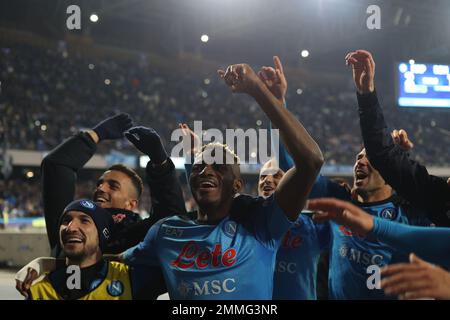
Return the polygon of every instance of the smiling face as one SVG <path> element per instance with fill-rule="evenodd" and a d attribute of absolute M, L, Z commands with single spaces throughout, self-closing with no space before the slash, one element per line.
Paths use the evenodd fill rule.
<path fill-rule="evenodd" d="M 103 208 L 117 208 L 129 210 L 134 210 L 137 206 L 137 200 L 138 196 L 130 178 L 125 173 L 115 170 L 108 170 L 98 179 L 96 188 L 93 197 L 93 201 L 99 206 Z"/>
<path fill-rule="evenodd" d="M 99 245 L 99 239 L 96 226 L 92 218 L 88 215 L 79 211 L 69 211 L 63 216 L 59 231 L 60 237 L 60 242 L 66 257 L 73 261 L 81 262 L 94 257 L 101 256 L 101 253 Z"/>
<path fill-rule="evenodd" d="M 218 163 L 207 164 L 202 161 L 196 161 L 193 166 L 189 181 L 192 193 L 195 200 L 200 208 L 219 208 L 226 203 L 230 202 L 234 198 L 235 194 L 239 192 L 242 186 L 242 181 L 240 177 L 239 164 L 216 164 Z M 202 152 L 195 158 L 202 159 Z"/>
<path fill-rule="evenodd" d="M 277 163 L 273 159 L 266 162 L 261 169 L 258 184 L 258 195 L 266 198 L 271 196 L 275 191 L 279 183 L 284 175 L 284 172 L 280 169 L 278 167 Z"/>
<path fill-rule="evenodd" d="M 373 192 L 387 186 L 384 180 L 377 170 L 372 167 L 367 157 L 365 149 L 363 149 L 357 156 L 356 161 L 354 167 L 354 187 L 358 193 L 366 193 Z"/>

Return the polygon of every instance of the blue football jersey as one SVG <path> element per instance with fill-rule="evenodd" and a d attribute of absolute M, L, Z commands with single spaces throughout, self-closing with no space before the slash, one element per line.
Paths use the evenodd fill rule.
<path fill-rule="evenodd" d="M 333 222 L 331 223 L 332 235 L 329 266 L 329 297 L 332 299 L 388 299 L 381 289 L 369 289 L 368 280 L 372 273 L 368 271 L 368 267 L 374 265 L 381 267 L 385 265 L 402 261 L 407 261 L 407 255 L 373 238 L 368 237 L 362 238 L 354 234 L 347 228 Z M 428 220 L 424 219 L 413 222 L 406 215 L 404 208 L 395 202 L 392 198 L 377 203 L 363 204 L 359 203 L 359 206 L 368 213 L 375 217 L 406 224 L 420 224 L 429 225 Z"/>
<path fill-rule="evenodd" d="M 272 196 L 266 199 L 260 198 L 253 198 L 245 205 L 234 207 L 233 211 L 219 223 L 212 225 L 200 223 L 188 217 L 174 216 L 161 220 L 150 229 L 143 242 L 134 247 L 127 250 L 124 254 L 125 262 L 131 266 L 142 265 L 153 266 L 157 265 L 161 266 L 169 294 L 172 299 L 271 299 L 273 291 L 273 278 L 277 251 L 283 236 L 292 224 Z"/>
<path fill-rule="evenodd" d="M 298 219 L 285 235 L 282 241 L 278 252 L 274 280 L 274 290 L 273 299 L 289 300 L 293 299 L 302 300 L 317 300 L 316 292 L 317 272 L 318 261 L 322 250 L 328 246 L 330 238 L 330 223 L 317 224 L 313 222 L 311 218 L 301 213 Z"/>

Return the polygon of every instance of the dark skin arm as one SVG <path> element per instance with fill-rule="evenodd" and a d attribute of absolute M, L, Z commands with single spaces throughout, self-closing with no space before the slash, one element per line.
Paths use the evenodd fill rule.
<path fill-rule="evenodd" d="M 292 221 L 296 220 L 299 213 L 304 207 L 309 193 L 313 185 L 323 163 L 323 157 L 320 149 L 316 143 L 310 136 L 301 123 L 283 105 L 283 101 L 278 99 L 274 96 L 249 65 L 245 64 L 230 65 L 226 71 L 218 70 L 219 74 L 231 88 L 233 92 L 241 92 L 246 93 L 254 98 L 268 117 L 275 127 L 279 128 L 281 137 L 288 150 L 292 156 L 295 166 L 286 173 L 280 182 L 275 192 L 275 197 L 288 218 Z"/>

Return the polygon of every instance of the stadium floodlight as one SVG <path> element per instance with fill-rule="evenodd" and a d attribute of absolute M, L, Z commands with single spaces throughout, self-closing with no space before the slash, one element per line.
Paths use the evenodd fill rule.
<path fill-rule="evenodd" d="M 204 33 L 201 37 L 201 41 L 204 43 L 207 43 L 209 40 L 209 36 L 205 34 Z"/>
<path fill-rule="evenodd" d="M 415 64 L 415 60 L 414 59 L 410 59 L 409 62 L 410 66 L 411 65 Z"/>
<path fill-rule="evenodd" d="M 307 58 L 309 55 L 309 51 L 307 50 L 303 50 L 301 51 L 301 55 L 303 58 Z"/>
<path fill-rule="evenodd" d="M 98 15 L 96 14 L 91 14 L 90 19 L 90 21 L 96 23 L 99 19 Z"/>

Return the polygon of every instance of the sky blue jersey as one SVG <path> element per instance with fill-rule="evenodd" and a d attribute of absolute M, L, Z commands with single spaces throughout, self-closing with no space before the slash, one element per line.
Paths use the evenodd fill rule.
<path fill-rule="evenodd" d="M 272 293 L 276 254 L 283 236 L 292 224 L 272 196 L 266 199 L 240 195 L 234 200 L 242 204 L 233 207 L 229 215 L 214 225 L 202 224 L 189 217 L 175 216 L 161 220 L 150 229 L 143 242 L 127 250 L 124 254 L 125 262 L 130 265 L 161 266 L 169 294 L 172 299 L 272 299 Z"/>

